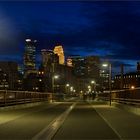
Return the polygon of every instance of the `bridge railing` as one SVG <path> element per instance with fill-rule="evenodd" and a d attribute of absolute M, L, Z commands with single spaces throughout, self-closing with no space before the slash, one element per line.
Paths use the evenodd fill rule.
<path fill-rule="evenodd" d="M 120 103 L 127 104 L 131 105 L 140 106 L 140 87 L 133 89 L 128 89 L 116 90 L 112 90 L 111 93 L 111 101 L 117 102 Z M 98 98 L 104 100 L 108 101 L 110 98 L 110 93 L 111 92 L 107 91 L 102 92 L 104 93 L 98 94 Z"/>
<path fill-rule="evenodd" d="M 0 90 L 0 106 L 3 106 L 15 104 L 19 104 L 31 102 L 46 101 L 44 100 L 48 101 L 51 101 L 52 99 L 52 93 L 38 92 L 24 91 L 20 91 L 4 90 Z"/>
<path fill-rule="evenodd" d="M 130 99 L 118 98 L 114 98 L 111 100 L 119 103 L 121 103 L 131 105 L 133 105 L 140 106 L 140 99 Z"/>

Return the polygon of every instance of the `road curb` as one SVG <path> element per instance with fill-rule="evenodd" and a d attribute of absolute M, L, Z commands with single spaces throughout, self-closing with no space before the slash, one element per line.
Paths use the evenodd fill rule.
<path fill-rule="evenodd" d="M 124 104 L 123 104 L 112 102 L 112 105 L 119 108 L 129 112 L 133 113 L 137 115 L 140 115 L 140 107 L 132 106 Z"/>

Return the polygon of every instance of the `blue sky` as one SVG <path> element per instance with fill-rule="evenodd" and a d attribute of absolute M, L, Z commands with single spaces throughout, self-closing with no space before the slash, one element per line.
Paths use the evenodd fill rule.
<path fill-rule="evenodd" d="M 51 2 L 43 1 L 42 2 L 36 1 L 19 1 L 6 1 L 4 2 L 0 2 L 0 60 L 13 60 L 22 63 L 22 58 L 24 50 L 24 42 L 25 38 L 32 38 L 38 40 L 37 55 L 39 58 L 40 54 L 40 50 L 44 48 L 48 49 L 52 49 L 56 43 L 61 43 L 64 47 L 65 55 L 80 55 L 84 56 L 91 55 L 98 55 L 102 58 L 110 61 L 113 63 L 113 67 L 117 69 L 122 63 L 125 65 L 126 70 L 135 70 L 136 66 L 136 62 L 140 60 L 140 18 L 140 2 L 124 1 L 113 2 L 109 1 L 90 1 L 88 2 L 84 1 L 80 2 L 70 1 L 69 2 L 63 1 L 62 2 L 56 1 Z"/>

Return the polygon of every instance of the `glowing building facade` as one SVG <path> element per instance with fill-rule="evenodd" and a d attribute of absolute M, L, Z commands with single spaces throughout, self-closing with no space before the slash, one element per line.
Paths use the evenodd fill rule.
<path fill-rule="evenodd" d="M 60 44 L 59 46 L 55 46 L 54 51 L 54 53 L 58 55 L 59 57 L 59 64 L 64 64 L 65 62 L 65 60 L 63 48 Z"/>
<path fill-rule="evenodd" d="M 36 40 L 26 39 L 25 42 L 26 40 L 25 44 L 25 48 L 24 59 L 24 71 L 25 75 L 31 73 L 35 71 L 36 67 L 36 43 L 37 41 Z"/>

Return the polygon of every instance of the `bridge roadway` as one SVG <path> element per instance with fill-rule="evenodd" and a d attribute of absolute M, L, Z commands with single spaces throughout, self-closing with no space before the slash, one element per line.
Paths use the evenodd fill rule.
<path fill-rule="evenodd" d="M 94 102 L 96 101 L 88 102 L 78 101 L 76 102 L 71 102 L 47 103 L 43 103 L 39 105 L 22 108 L 12 109 L 0 109 L 0 140 L 5 140 L 9 139 L 12 140 L 33 139 L 31 140 L 43 139 L 50 140 L 48 139 L 59 140 L 78 140 L 109 139 L 114 140 L 118 139 L 139 140 L 140 138 L 140 116 L 130 113 L 112 106 L 111 107 L 107 105 L 102 102 Z"/>

